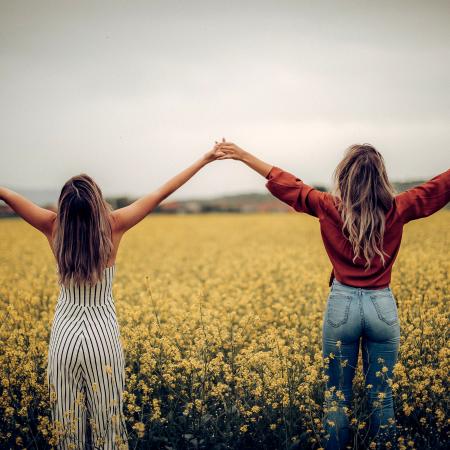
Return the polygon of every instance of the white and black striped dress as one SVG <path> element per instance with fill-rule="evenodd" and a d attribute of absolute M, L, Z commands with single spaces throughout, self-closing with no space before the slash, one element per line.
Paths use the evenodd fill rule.
<path fill-rule="evenodd" d="M 71 284 L 67 287 L 61 286 L 51 332 L 48 361 L 48 378 L 52 408 L 52 418 L 56 427 L 60 427 L 61 437 L 58 448 L 102 448 L 106 449 L 123 448 L 127 442 L 125 424 L 122 410 L 124 383 L 124 360 L 112 291 L 112 285 L 115 269 L 114 265 L 105 269 L 103 279 L 93 286 Z"/>

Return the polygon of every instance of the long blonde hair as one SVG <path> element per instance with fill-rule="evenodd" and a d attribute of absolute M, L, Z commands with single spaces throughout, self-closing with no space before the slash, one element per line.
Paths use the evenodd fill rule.
<path fill-rule="evenodd" d="M 62 188 L 58 202 L 57 225 L 53 244 L 61 283 L 67 285 L 72 279 L 75 284 L 86 283 L 92 285 L 102 279 L 104 270 L 107 266 L 108 260 L 113 247 L 112 241 L 111 226 L 109 219 L 109 207 L 103 198 L 101 190 L 91 177 L 85 174 L 80 174 L 69 179 Z"/>
<path fill-rule="evenodd" d="M 360 257 L 365 258 L 365 269 L 369 268 L 374 257 L 378 255 L 384 266 L 386 254 L 383 249 L 383 240 L 385 229 L 385 220 L 386 212 L 392 207 L 394 195 L 394 189 L 389 181 L 382 155 L 370 144 L 355 144 L 348 148 L 344 157 L 337 167 L 334 174 L 334 194 L 339 200 L 338 205 L 343 223 L 342 230 L 351 243 L 354 255 L 353 262 Z"/>

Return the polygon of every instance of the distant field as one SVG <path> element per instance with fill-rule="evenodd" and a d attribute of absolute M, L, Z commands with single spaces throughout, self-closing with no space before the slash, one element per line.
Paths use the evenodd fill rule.
<path fill-rule="evenodd" d="M 330 264 L 322 247 L 318 223 L 315 219 L 299 214 L 156 216 L 147 218 L 124 238 L 117 262 L 114 294 L 127 362 L 126 414 L 131 448 L 191 449 L 283 449 L 299 438 L 304 448 L 319 448 L 324 390 L 321 357 L 321 325 L 327 296 Z M 447 343 L 450 259 L 450 212 L 445 211 L 405 226 L 404 242 L 394 270 L 392 288 L 399 306 L 402 334 L 400 359 L 393 382 L 401 448 L 445 448 L 448 436 L 448 380 L 450 351 Z M 20 219 L 0 220 L 0 448 L 46 448 L 55 441 L 49 422 L 49 402 L 45 377 L 48 338 L 58 292 L 54 261 L 45 239 Z M 356 382 L 354 412 L 355 448 L 366 448 L 367 411 L 363 398 L 363 380 L 359 370 Z"/>

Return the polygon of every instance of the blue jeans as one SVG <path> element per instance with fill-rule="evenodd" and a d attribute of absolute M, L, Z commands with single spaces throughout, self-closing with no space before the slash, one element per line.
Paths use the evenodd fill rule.
<path fill-rule="evenodd" d="M 330 393 L 325 399 L 323 425 L 327 436 L 324 445 L 326 449 L 342 449 L 349 444 L 350 433 L 348 416 L 345 411 L 351 407 L 352 391 L 352 384 L 358 360 L 359 347 L 361 342 L 364 375 L 370 413 L 369 423 L 361 431 L 362 436 L 368 434 L 371 439 L 379 443 L 391 442 L 395 449 L 395 420 L 391 384 L 393 368 L 397 360 L 400 336 L 400 328 L 396 303 L 390 288 L 375 290 L 351 287 L 334 280 L 327 302 L 327 306 L 323 322 L 323 356 L 330 359 L 325 371 L 328 376 L 327 389 Z"/>

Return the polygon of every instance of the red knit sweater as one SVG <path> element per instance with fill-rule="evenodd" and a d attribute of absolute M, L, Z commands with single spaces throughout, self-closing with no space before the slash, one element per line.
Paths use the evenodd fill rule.
<path fill-rule="evenodd" d="M 445 206 L 450 201 L 450 169 L 427 182 L 400 194 L 394 198 L 393 205 L 386 215 L 386 224 L 384 238 L 384 250 L 387 254 L 384 267 L 378 255 L 374 258 L 369 269 L 365 270 L 365 259 L 359 258 L 353 262 L 354 255 L 350 242 L 344 235 L 342 231 L 342 221 L 333 196 L 329 193 L 319 191 L 305 184 L 297 177 L 274 166 L 267 176 L 268 181 L 265 185 L 273 195 L 300 212 L 304 212 L 313 216 L 319 218 L 321 233 L 324 245 L 333 267 L 330 284 L 334 277 L 343 284 L 370 289 L 381 289 L 387 287 L 390 283 L 392 267 L 399 251 L 404 224 L 412 220 L 428 216 Z"/>

